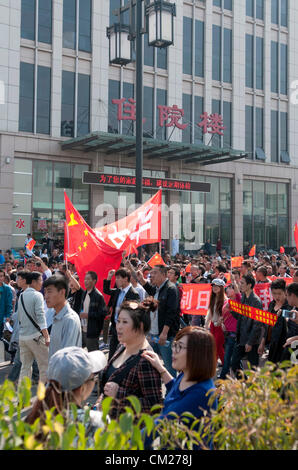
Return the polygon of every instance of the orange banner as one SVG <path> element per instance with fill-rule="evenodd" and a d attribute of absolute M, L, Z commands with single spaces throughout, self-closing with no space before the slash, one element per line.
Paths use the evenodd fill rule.
<path fill-rule="evenodd" d="M 230 309 L 235 312 L 265 324 L 272 326 L 274 326 L 278 318 L 276 314 L 265 311 L 249 306 L 240 303 L 235 301 L 229 300 Z"/>
<path fill-rule="evenodd" d="M 183 292 L 180 304 L 182 314 L 199 315 L 207 315 L 210 300 L 211 292 L 211 284 L 179 284 L 183 287 Z"/>

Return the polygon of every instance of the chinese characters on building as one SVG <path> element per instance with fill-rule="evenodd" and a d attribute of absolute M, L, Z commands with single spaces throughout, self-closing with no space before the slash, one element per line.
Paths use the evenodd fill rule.
<path fill-rule="evenodd" d="M 184 109 L 180 108 L 174 104 L 173 106 L 157 105 L 159 116 L 158 122 L 160 127 L 176 127 L 181 130 L 185 130 L 189 124 L 182 122 L 184 114 Z M 216 134 L 223 136 L 223 132 L 226 128 L 223 124 L 223 117 L 217 113 L 208 114 L 207 112 L 203 112 L 200 116 L 201 121 L 197 122 L 196 125 L 202 129 L 203 134 L 209 133 L 212 134 Z M 136 121 L 136 103 L 134 99 L 130 98 L 128 99 L 122 98 L 120 99 L 112 99 L 113 104 L 117 105 L 117 118 L 119 121 L 124 120 L 129 120 Z"/>

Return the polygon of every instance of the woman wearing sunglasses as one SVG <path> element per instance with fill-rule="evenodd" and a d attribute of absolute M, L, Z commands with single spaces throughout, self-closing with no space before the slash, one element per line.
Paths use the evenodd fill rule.
<path fill-rule="evenodd" d="M 150 351 L 144 351 L 142 356 L 148 360 L 159 373 L 167 389 L 167 394 L 164 401 L 164 406 L 159 419 L 167 418 L 171 419 L 170 413 L 173 412 L 180 416 L 185 412 L 189 412 L 197 418 L 202 417 L 204 411 L 210 412 L 209 398 L 215 389 L 214 383 L 212 379 L 215 375 L 216 371 L 216 347 L 213 335 L 208 331 L 203 328 L 194 326 L 188 326 L 178 332 L 172 345 L 172 367 L 181 373 L 174 379 L 162 364 L 157 354 Z M 212 408 L 217 408 L 217 403 L 215 399 Z"/>
<path fill-rule="evenodd" d="M 150 413 L 151 407 L 162 402 L 162 394 L 160 374 L 142 354 L 146 350 L 153 350 L 146 338 L 151 326 L 150 311 L 155 311 L 159 302 L 152 297 L 148 297 L 144 301 L 140 303 L 136 301 L 124 301 L 121 306 L 116 326 L 118 338 L 120 345 L 113 356 L 109 361 L 103 372 L 100 385 L 100 396 L 97 402 L 98 408 L 104 396 L 109 396 L 114 398 L 109 415 L 113 419 L 118 417 L 121 413 L 125 411 L 125 406 L 129 406 L 129 402 L 125 399 L 129 396 L 136 396 L 140 401 L 143 412 Z"/>

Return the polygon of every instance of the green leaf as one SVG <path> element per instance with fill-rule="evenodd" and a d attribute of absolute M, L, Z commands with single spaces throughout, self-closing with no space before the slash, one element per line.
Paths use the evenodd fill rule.
<path fill-rule="evenodd" d="M 130 396 L 126 399 L 130 402 L 134 409 L 137 415 L 141 413 L 141 406 L 140 402 L 137 397 L 133 396 Z"/>

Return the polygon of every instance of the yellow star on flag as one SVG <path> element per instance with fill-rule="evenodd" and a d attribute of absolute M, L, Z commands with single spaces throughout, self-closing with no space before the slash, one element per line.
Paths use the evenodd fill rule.
<path fill-rule="evenodd" d="M 87 243 L 85 242 L 83 242 L 83 247 L 86 248 L 87 247 Z"/>
<path fill-rule="evenodd" d="M 78 247 L 80 251 L 82 251 L 82 247 L 80 246 Z"/>
<path fill-rule="evenodd" d="M 87 229 L 85 229 L 84 232 L 85 236 L 88 236 L 89 233 Z"/>
<path fill-rule="evenodd" d="M 69 223 L 68 222 L 68 226 L 73 226 L 78 224 L 78 222 L 74 219 L 74 215 L 72 212 L 70 215 L 70 219 L 71 219 Z"/>

